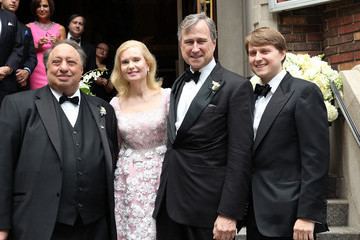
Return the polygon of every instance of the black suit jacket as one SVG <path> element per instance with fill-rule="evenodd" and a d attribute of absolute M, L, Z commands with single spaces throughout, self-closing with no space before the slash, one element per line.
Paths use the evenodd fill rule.
<path fill-rule="evenodd" d="M 55 111 L 53 96 L 48 86 L 36 90 L 22 92 L 5 97 L 0 112 L 0 131 L 4 140 L 0 147 L 0 229 L 11 229 L 12 239 L 21 240 L 35 239 L 40 240 L 49 240 L 54 229 L 57 216 L 62 185 L 62 149 L 58 123 Z M 111 106 L 103 100 L 92 96 L 82 95 L 81 101 L 85 101 L 88 105 L 98 128 L 92 130 L 99 131 L 104 151 L 109 205 L 108 214 L 112 232 L 112 239 L 116 239 L 114 215 L 113 180 L 113 173 L 118 152 L 116 129 L 117 124 L 115 115 Z M 101 117 L 100 110 L 103 106 L 106 110 L 106 115 Z"/>
<path fill-rule="evenodd" d="M 18 67 L 21 61 L 23 54 L 23 46 L 21 40 L 21 34 L 18 28 L 18 22 L 16 16 L 12 13 L 8 11 L 0 9 L 0 20 L 2 24 L 2 28 L 0 36 L 0 44 L 1 48 L 0 53 L 0 66 L 10 66 L 14 71 L 4 79 L 0 81 L 0 104 L 2 99 L 6 95 L 17 91 L 17 85 L 15 75 L 15 71 Z"/>
<path fill-rule="evenodd" d="M 23 69 L 25 67 L 29 68 L 31 72 L 33 71 L 37 64 L 37 60 L 36 51 L 34 45 L 33 37 L 32 34 L 31 29 L 22 23 L 21 24 L 20 21 L 18 26 L 21 33 L 21 40 L 23 44 L 23 57 L 21 62 L 20 63 L 19 68 Z"/>
<path fill-rule="evenodd" d="M 184 74 L 175 81 L 171 94 L 168 122 L 168 147 L 163 164 L 160 185 L 155 204 L 154 217 L 157 217 L 161 204 L 165 204 L 169 215 L 176 222 L 197 227 L 212 228 L 218 214 L 222 214 L 233 219 L 242 220 L 247 209 L 250 174 L 250 164 L 253 135 L 251 110 L 252 104 L 252 89 L 249 81 L 225 69 L 218 63 L 204 83 L 192 102 L 188 111 L 176 135 L 175 132 L 176 111 L 177 109 L 176 96 L 180 91 L 184 83 Z M 215 82 L 220 84 L 220 88 L 212 90 Z"/>
<path fill-rule="evenodd" d="M 288 72 L 272 97 L 263 114 L 257 132 L 253 149 L 253 160 L 252 195 L 255 217 L 258 229 L 262 235 L 270 237 L 284 237 L 293 235 L 293 227 L 297 218 L 309 219 L 319 223 L 316 227 L 316 231 L 323 231 L 327 230 L 326 221 L 326 177 L 328 172 L 329 154 L 329 138 L 327 114 L 322 95 L 318 87 L 311 82 L 294 78 Z"/>

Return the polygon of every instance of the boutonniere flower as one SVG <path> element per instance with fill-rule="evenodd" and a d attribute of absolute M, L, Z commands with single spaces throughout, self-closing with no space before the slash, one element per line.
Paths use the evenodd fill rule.
<path fill-rule="evenodd" d="M 211 91 L 212 90 L 214 92 L 216 92 L 220 87 L 220 83 L 216 81 L 212 81 Z"/>
<path fill-rule="evenodd" d="M 102 106 L 100 106 L 100 116 L 102 117 L 106 115 L 107 114 L 106 109 Z"/>

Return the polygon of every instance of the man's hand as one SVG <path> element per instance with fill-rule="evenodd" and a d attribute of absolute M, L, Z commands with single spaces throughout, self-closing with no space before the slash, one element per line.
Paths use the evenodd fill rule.
<path fill-rule="evenodd" d="M 12 71 L 10 67 L 8 66 L 4 66 L 0 67 L 0 80 L 3 80 L 7 75 L 11 74 L 11 70 Z"/>
<path fill-rule="evenodd" d="M 314 222 L 309 220 L 303 219 L 297 219 L 297 220 L 294 225 L 293 232 L 293 239 L 296 240 L 314 240 Z"/>
<path fill-rule="evenodd" d="M 236 220 L 235 220 L 222 216 L 219 215 L 216 220 L 214 224 L 213 233 L 213 239 L 218 240 L 232 240 L 235 238 L 236 232 Z"/>
<path fill-rule="evenodd" d="M 0 230 L 0 240 L 7 240 L 8 238 L 8 231 L 6 230 Z"/>
<path fill-rule="evenodd" d="M 16 71 L 16 78 L 17 82 L 21 87 L 25 87 L 27 85 L 27 81 L 30 75 L 28 71 L 24 69 L 19 69 L 17 70 Z"/>

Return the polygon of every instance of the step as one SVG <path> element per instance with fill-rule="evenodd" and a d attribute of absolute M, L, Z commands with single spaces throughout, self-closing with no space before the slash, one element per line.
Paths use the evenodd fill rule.
<path fill-rule="evenodd" d="M 317 240 L 360 240 L 360 229 L 355 228 L 351 227 L 329 227 L 330 231 L 329 232 L 325 232 L 317 235 Z"/>
<path fill-rule="evenodd" d="M 348 225 L 348 200 L 344 199 L 328 199 L 327 202 L 327 222 L 329 226 L 344 226 Z"/>
<path fill-rule="evenodd" d="M 358 229 L 351 227 L 329 227 L 330 231 L 318 234 L 317 236 L 317 240 L 360 240 L 360 229 Z M 236 240 L 246 240 L 246 229 L 244 228 L 243 227 L 236 237 Z"/>

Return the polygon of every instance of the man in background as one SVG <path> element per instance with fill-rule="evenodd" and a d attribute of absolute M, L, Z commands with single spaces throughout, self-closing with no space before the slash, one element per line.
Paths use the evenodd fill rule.
<path fill-rule="evenodd" d="M 28 89 L 29 85 L 28 80 L 31 74 L 37 63 L 37 59 L 34 44 L 33 37 L 31 31 L 27 26 L 20 22 L 18 22 L 18 30 L 20 33 L 20 38 L 23 45 L 23 56 L 18 68 L 15 72 L 17 84 L 18 83 L 19 90 Z M 1 8 L 9 11 L 15 14 L 19 6 L 20 0 L 0 0 L 1 4 Z"/>
<path fill-rule="evenodd" d="M 21 62 L 23 54 L 23 46 L 21 42 L 21 35 L 18 29 L 18 22 L 16 16 L 12 13 L 4 9 L 0 9 L 0 44 L 1 48 L 0 53 L 0 104 L 5 96 L 18 91 L 18 84 L 17 84 L 15 72 Z"/>
<path fill-rule="evenodd" d="M 86 21 L 85 17 L 79 14 L 74 14 L 69 17 L 68 31 L 67 38 L 68 39 L 75 41 L 79 46 L 81 46 L 85 53 L 87 57 L 87 62 L 86 64 L 84 73 L 88 71 L 96 68 L 95 55 L 95 47 L 91 44 L 83 39 L 83 34 L 85 29 Z"/>

